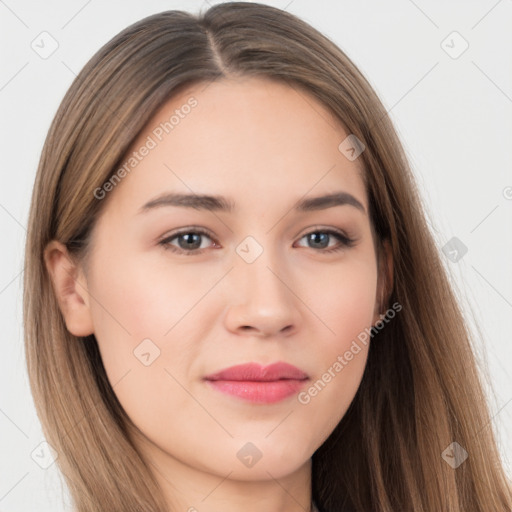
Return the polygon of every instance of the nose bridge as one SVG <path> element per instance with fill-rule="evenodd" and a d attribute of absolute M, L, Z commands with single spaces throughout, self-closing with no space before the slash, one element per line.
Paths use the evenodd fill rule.
<path fill-rule="evenodd" d="M 255 293 L 264 293 L 268 300 L 281 299 L 289 299 L 286 286 L 283 282 L 287 278 L 285 269 L 286 267 L 279 252 L 279 248 L 271 246 L 271 237 L 269 236 L 264 239 L 259 241 L 253 236 L 248 236 L 237 246 L 236 251 L 238 256 L 236 264 L 237 279 L 242 280 L 246 287 L 245 291 L 248 297 Z"/>
<path fill-rule="evenodd" d="M 234 293 L 229 320 L 233 329 L 251 327 L 257 330 L 275 334 L 288 327 L 297 324 L 298 318 L 297 304 L 293 293 L 293 283 L 289 283 L 291 277 L 278 247 L 272 247 L 270 241 L 273 237 L 266 237 L 261 242 L 254 237 L 248 235 L 236 248 L 235 268 L 232 277 L 234 284 Z"/>

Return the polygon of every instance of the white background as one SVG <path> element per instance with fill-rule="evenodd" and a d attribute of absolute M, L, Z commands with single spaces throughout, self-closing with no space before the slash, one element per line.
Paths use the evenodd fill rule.
<path fill-rule="evenodd" d="M 440 249 L 455 235 L 469 248 L 463 259 L 454 264 L 443 255 L 470 322 L 479 326 L 483 337 L 476 348 L 483 371 L 487 365 L 495 395 L 488 391 L 494 427 L 508 472 L 512 475 L 512 187 L 512 1 L 432 1 L 390 0 L 383 2 L 278 0 L 267 2 L 299 16 L 336 42 L 360 68 L 380 96 L 401 137 L 429 211 L 431 224 Z M 0 205 L 1 250 L 0 255 L 0 316 L 2 324 L 0 370 L 0 512 L 62 511 L 67 496 L 55 464 L 44 470 L 35 463 L 30 453 L 44 440 L 33 405 L 26 374 L 22 336 L 22 288 L 23 254 L 30 196 L 42 145 L 55 111 L 74 77 L 96 50 L 128 25 L 148 15 L 173 8 L 193 12 L 208 8 L 208 1 L 141 1 L 54 0 L 45 2 L 0 0 L 0 41 L 3 55 L 0 70 L 0 166 L 1 172 Z M 43 30 L 49 32 L 60 46 L 48 59 L 42 59 L 30 46 Z M 456 59 L 444 51 L 458 52 L 463 41 L 451 32 L 457 31 L 470 47 Z"/>

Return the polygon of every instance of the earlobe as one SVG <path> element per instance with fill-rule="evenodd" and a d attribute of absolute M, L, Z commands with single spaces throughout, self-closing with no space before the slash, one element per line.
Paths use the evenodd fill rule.
<path fill-rule="evenodd" d="M 52 282 L 54 291 L 68 330 L 72 335 L 83 337 L 94 333 L 86 279 L 81 266 L 71 258 L 65 245 L 53 239 L 45 249 L 44 256 L 45 264 Z"/>

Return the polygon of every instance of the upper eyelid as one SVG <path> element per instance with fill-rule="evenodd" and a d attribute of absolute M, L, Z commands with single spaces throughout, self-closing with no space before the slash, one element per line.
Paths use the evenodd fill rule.
<path fill-rule="evenodd" d="M 184 228 L 177 231 L 166 234 L 158 239 L 162 241 L 174 238 L 184 234 L 193 233 L 198 233 L 202 235 L 207 236 L 213 240 L 216 240 L 214 236 L 208 230 L 204 228 L 194 227 L 190 227 L 188 228 Z"/>

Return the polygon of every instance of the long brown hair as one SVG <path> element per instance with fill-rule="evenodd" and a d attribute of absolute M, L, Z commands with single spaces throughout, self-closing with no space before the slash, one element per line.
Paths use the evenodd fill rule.
<path fill-rule="evenodd" d="M 385 239 L 390 242 L 393 260 L 393 282 L 382 308 L 397 301 L 403 308 L 385 328 L 373 336 L 361 385 L 345 416 L 313 457 L 312 496 L 321 509 L 337 512 L 347 507 L 357 511 L 494 512 L 512 510 L 511 489 L 498 454 L 485 394 L 473 352 L 472 339 L 429 228 L 426 213 L 397 134 L 378 97 L 356 66 L 333 42 L 290 13 L 263 4 L 236 2 L 217 5 L 198 15 L 174 10 L 152 15 L 123 30 L 94 55 L 69 88 L 49 130 L 40 161 L 31 204 L 25 260 L 24 295 L 25 348 L 31 388 L 45 437 L 58 453 L 57 463 L 63 473 L 77 512 L 163 511 L 168 506 L 148 464 L 130 441 L 127 427 L 130 423 L 107 378 L 94 336 L 79 339 L 67 331 L 43 258 L 45 246 L 54 239 L 64 243 L 73 257 L 84 258 L 88 247 L 88 237 L 105 201 L 99 201 L 93 193 L 114 174 L 131 144 L 159 108 L 183 87 L 231 76 L 260 76 L 282 81 L 317 98 L 366 146 L 362 155 L 371 221 L 379 251 Z M 441 454 L 455 441 L 467 452 L 468 458 L 454 469 Z"/>

